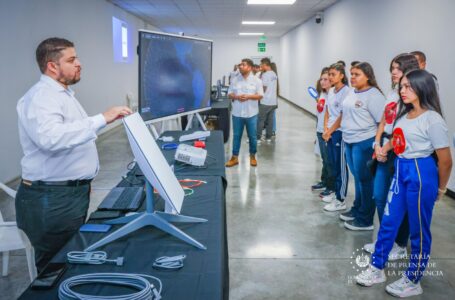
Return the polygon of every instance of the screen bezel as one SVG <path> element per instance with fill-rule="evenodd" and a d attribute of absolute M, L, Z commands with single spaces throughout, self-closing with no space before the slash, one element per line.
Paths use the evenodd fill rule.
<path fill-rule="evenodd" d="M 183 116 L 200 112 L 210 110 L 211 108 L 211 101 L 210 97 L 211 93 L 211 88 L 213 61 L 213 40 L 196 37 L 178 35 L 178 34 L 165 33 L 156 31 L 152 31 L 140 29 L 138 32 L 138 48 L 137 52 L 138 56 L 138 111 L 141 117 L 147 125 L 148 124 L 173 119 Z M 150 33 L 154 34 L 174 37 L 184 39 L 188 39 L 209 42 L 211 43 L 211 50 L 212 48 L 210 59 L 210 76 L 209 74 L 210 89 L 208 97 L 209 97 L 209 106 L 205 107 L 178 113 L 172 114 L 165 116 L 154 118 L 144 118 L 144 114 L 141 113 L 142 101 L 141 76 L 141 46 L 142 39 L 141 35 L 145 33 Z"/>

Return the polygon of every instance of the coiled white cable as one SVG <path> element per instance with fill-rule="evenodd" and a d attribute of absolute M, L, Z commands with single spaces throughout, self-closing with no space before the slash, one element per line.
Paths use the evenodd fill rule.
<path fill-rule="evenodd" d="M 118 266 L 122 266 L 124 261 L 124 257 L 119 257 L 116 259 L 107 259 L 107 253 L 103 251 L 85 252 L 87 251 L 72 251 L 67 253 L 67 259 L 69 263 L 76 264 L 103 264 L 107 262 L 115 263 Z"/>
<path fill-rule="evenodd" d="M 94 273 L 75 276 L 67 279 L 60 284 L 58 294 L 59 300 L 89 300 L 103 300 L 107 299 L 116 300 L 148 300 L 152 299 L 156 300 L 161 299 L 162 283 L 159 278 L 150 275 L 142 274 L 112 273 Z M 124 286 L 139 290 L 138 292 L 116 296 L 111 296 L 91 295 L 79 293 L 72 290 L 73 287 L 88 284 L 104 284 Z M 158 282 L 159 286 L 158 290 L 146 279 L 152 279 Z"/>
<path fill-rule="evenodd" d="M 153 264 L 153 268 L 160 269 L 173 270 L 182 268 L 184 266 L 183 261 L 186 257 L 186 255 L 180 255 L 176 256 L 170 257 L 165 256 L 157 258 Z"/>

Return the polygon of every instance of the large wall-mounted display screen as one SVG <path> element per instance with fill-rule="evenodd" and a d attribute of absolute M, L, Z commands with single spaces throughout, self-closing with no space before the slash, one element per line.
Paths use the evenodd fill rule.
<path fill-rule="evenodd" d="M 155 120 L 177 115 L 183 115 L 209 109 L 210 105 L 212 61 L 212 41 L 181 36 L 140 30 L 139 36 L 139 112 L 145 121 Z"/>

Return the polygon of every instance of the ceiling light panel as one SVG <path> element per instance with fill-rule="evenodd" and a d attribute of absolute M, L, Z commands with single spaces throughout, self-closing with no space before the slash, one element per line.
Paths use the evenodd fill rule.
<path fill-rule="evenodd" d="M 261 33 L 257 32 L 240 32 L 239 35 L 244 36 L 260 36 L 265 34 L 262 31 Z"/>
<path fill-rule="evenodd" d="M 247 4 L 250 5 L 291 5 L 295 3 L 297 1 L 295 0 L 248 0 Z"/>
<path fill-rule="evenodd" d="M 274 25 L 275 23 L 275 21 L 242 21 L 242 24 L 245 25 Z"/>

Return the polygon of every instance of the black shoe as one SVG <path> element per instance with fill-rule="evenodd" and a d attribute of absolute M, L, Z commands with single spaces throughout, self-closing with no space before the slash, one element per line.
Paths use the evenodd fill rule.
<path fill-rule="evenodd" d="M 355 219 L 355 218 L 351 210 L 340 214 L 339 218 L 344 221 L 351 221 Z"/>
<path fill-rule="evenodd" d="M 316 184 L 311 186 L 311 188 L 313 191 L 316 190 L 324 190 L 326 188 L 324 184 L 322 183 L 324 182 L 319 182 Z"/>
<path fill-rule="evenodd" d="M 335 192 L 333 191 L 332 191 L 326 188 L 326 189 L 319 194 L 320 197 L 323 198 L 327 196 L 331 195 Z"/>
<path fill-rule="evenodd" d="M 348 221 L 344 222 L 344 226 L 348 229 L 355 231 L 364 231 L 373 230 L 375 226 L 371 225 L 367 226 L 359 224 L 356 220 L 350 220 L 352 221 Z"/>

